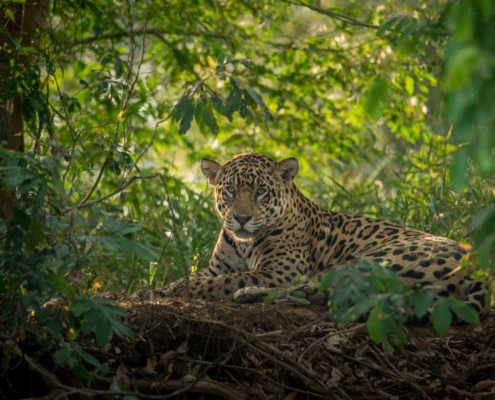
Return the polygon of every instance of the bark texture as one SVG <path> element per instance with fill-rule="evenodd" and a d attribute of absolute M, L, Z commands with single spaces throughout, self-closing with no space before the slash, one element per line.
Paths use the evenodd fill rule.
<path fill-rule="evenodd" d="M 39 42 L 39 38 L 49 13 L 50 0 L 28 0 L 23 3 L 19 3 L 7 1 L 0 5 L 0 23 L 4 28 L 0 35 L 0 146 L 14 151 L 23 152 L 24 148 L 22 102 L 23 91 L 18 84 L 22 77 L 35 61 L 35 55 Z M 0 186 L 0 218 L 10 218 L 15 200 L 15 193 Z"/>

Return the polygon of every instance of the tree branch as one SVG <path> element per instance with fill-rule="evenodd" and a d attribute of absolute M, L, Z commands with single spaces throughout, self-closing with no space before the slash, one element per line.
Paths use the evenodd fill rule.
<path fill-rule="evenodd" d="M 344 23 L 353 25 L 375 29 L 377 29 L 381 26 L 372 24 L 365 23 L 348 16 L 328 10 L 322 8 L 317 6 L 308 4 L 301 1 L 288 1 L 287 3 L 298 6 L 305 7 L 311 10 L 338 20 Z"/>
<path fill-rule="evenodd" d="M 224 35 L 208 32 L 191 32 L 171 31 L 162 29 L 150 28 L 136 28 L 132 30 L 124 30 L 116 32 L 111 32 L 75 41 L 71 43 L 69 47 L 72 47 L 80 45 L 85 45 L 104 40 L 125 38 L 130 36 L 147 35 L 155 36 L 162 40 L 163 40 L 165 35 L 171 35 L 188 36 L 201 37 L 199 36 L 214 38 L 225 39 L 229 39 L 229 37 Z"/>
<path fill-rule="evenodd" d="M 107 194 L 97 199 L 90 202 L 85 202 L 83 201 L 79 204 L 68 208 L 63 211 L 66 212 L 76 209 L 86 208 L 103 201 L 123 191 L 123 190 L 134 182 L 138 180 L 152 179 L 161 176 L 160 172 L 155 174 L 146 176 L 133 176 L 126 181 L 121 183 L 118 188 Z"/>

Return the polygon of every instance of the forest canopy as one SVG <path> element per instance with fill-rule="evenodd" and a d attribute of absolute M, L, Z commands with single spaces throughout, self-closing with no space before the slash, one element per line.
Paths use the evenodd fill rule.
<path fill-rule="evenodd" d="M 255 151 L 277 158 L 297 157 L 302 168 L 295 182 L 302 191 L 324 208 L 386 219 L 460 241 L 481 267 L 473 273 L 490 280 L 494 272 L 495 218 L 495 125 L 495 8 L 492 0 L 316 1 L 195 1 L 26 0 L 1 2 L 0 9 L 0 276 L 0 324 L 13 333 L 22 326 L 53 347 L 62 349 L 62 335 L 75 336 L 95 331 L 100 345 L 107 343 L 113 335 L 129 333 L 117 320 L 115 306 L 91 295 L 108 290 L 134 291 L 139 288 L 158 287 L 207 265 L 221 222 L 215 211 L 212 189 L 198 170 L 202 156 L 222 162 L 237 153 Z M 47 314 L 43 306 L 52 297 L 64 297 L 77 323 L 69 329 Z M 32 314 L 44 328 L 24 322 Z M 104 318 L 104 328 L 95 328 Z"/>

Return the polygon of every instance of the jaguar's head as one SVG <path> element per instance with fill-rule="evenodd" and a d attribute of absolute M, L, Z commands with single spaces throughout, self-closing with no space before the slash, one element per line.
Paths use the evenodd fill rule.
<path fill-rule="evenodd" d="M 289 158 L 279 162 L 275 162 L 268 157 L 257 153 L 246 153 L 231 158 L 222 165 L 214 161 L 207 159 L 201 159 L 201 168 L 208 181 L 215 186 L 216 202 L 217 208 L 224 221 L 224 228 L 237 240 L 252 240 L 261 236 L 273 229 L 277 229 L 285 219 L 290 218 L 290 206 L 293 193 L 293 179 L 297 174 L 299 167 L 298 161 L 294 158 Z"/>

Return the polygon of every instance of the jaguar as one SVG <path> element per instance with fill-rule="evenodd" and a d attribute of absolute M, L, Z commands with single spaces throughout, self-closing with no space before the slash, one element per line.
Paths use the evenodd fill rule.
<path fill-rule="evenodd" d="M 257 153 L 248 153 L 235 156 L 222 164 L 206 158 L 201 160 L 201 170 L 215 190 L 216 206 L 223 222 L 209 265 L 202 271 L 174 282 L 159 292 L 162 296 L 185 297 L 208 300 L 230 299 L 242 303 L 259 301 L 275 290 L 287 289 L 304 277 L 318 280 L 331 269 L 346 266 L 355 266 L 360 262 L 378 262 L 388 267 L 407 285 L 421 284 L 439 288 L 438 295 L 453 295 L 474 307 L 479 312 L 486 313 L 485 295 L 488 289 L 484 281 L 471 279 L 460 270 L 460 263 L 466 253 L 456 241 L 378 219 L 344 214 L 325 210 L 303 195 L 293 181 L 299 170 L 298 159 L 290 158 L 277 162 L 265 155 Z M 306 292 L 311 303 L 323 303 L 326 297 L 307 286 Z"/>

